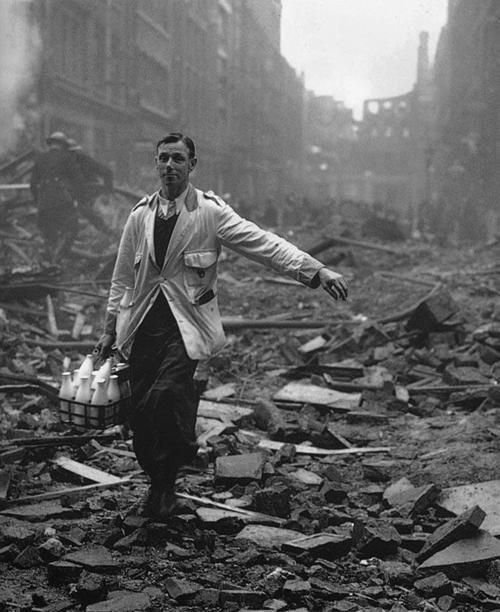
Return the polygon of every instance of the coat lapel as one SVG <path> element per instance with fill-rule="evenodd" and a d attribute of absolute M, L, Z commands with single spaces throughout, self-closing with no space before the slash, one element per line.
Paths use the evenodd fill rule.
<path fill-rule="evenodd" d="M 154 237 L 154 226 L 156 214 L 157 197 L 157 193 L 154 193 L 147 205 L 147 209 L 145 212 L 146 217 L 145 222 L 145 231 L 148 248 L 148 254 L 151 262 L 157 267 L 155 256 Z"/>
<path fill-rule="evenodd" d="M 194 221 L 195 213 L 198 206 L 197 195 L 195 188 L 190 183 L 186 197 L 185 202 L 174 228 L 167 249 L 163 269 L 168 267 L 174 253 L 182 253 L 184 246 L 187 242 L 187 239 L 190 235 L 190 230 Z"/>

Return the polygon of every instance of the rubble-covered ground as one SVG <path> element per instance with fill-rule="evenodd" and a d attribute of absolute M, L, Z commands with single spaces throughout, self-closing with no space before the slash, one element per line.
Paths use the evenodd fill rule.
<path fill-rule="evenodd" d="M 353 231 L 316 255 L 348 278 L 351 295 L 347 303 L 335 303 L 321 290 L 310 290 L 225 250 L 220 265 L 219 299 L 228 334 L 228 344 L 208 365 L 208 385 L 200 405 L 198 428 L 200 448 L 197 464 L 186 468 L 177 481 L 182 509 L 167 523 L 155 523 L 137 515 L 136 508 L 148 485 L 133 455 L 131 439 L 125 427 L 80 432 L 58 421 L 57 390 L 65 356 L 76 368 L 97 339 L 105 301 L 110 258 L 98 257 L 105 239 L 86 228 L 79 246 L 87 252 L 64 267 L 61 277 L 35 277 L 22 289 L 23 269 L 0 282 L 0 610 L 183 611 L 303 610 L 322 611 L 500 610 L 500 475 L 499 471 L 500 345 L 500 245 L 448 248 L 425 242 L 366 242 Z M 334 225 L 318 228 L 310 224 L 282 233 L 307 250 L 340 233 Z M 19 233 L 17 243 L 25 254 L 37 246 Z M 8 253 L 21 257 L 11 246 Z"/>

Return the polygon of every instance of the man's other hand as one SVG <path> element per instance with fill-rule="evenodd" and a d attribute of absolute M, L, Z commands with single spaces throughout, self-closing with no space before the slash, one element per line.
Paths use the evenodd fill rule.
<path fill-rule="evenodd" d="M 93 350 L 94 354 L 98 355 L 100 359 L 104 360 L 110 356 L 115 339 L 115 335 L 104 333 L 100 338 Z"/>
<path fill-rule="evenodd" d="M 342 275 L 325 267 L 320 269 L 318 273 L 320 282 L 321 285 L 326 292 L 336 300 L 341 299 L 346 301 L 348 294 L 348 290 L 346 281 Z"/>

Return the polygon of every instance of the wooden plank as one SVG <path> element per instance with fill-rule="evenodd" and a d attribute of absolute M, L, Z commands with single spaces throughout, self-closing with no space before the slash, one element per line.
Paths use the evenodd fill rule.
<path fill-rule="evenodd" d="M 297 454 L 304 454 L 321 456 L 359 454 L 382 453 L 390 452 L 390 447 L 351 447 L 343 449 L 325 449 L 307 445 L 297 444 L 295 448 Z M 286 444 L 272 440 L 260 440 L 257 447 L 269 450 L 279 450 Z"/>
<path fill-rule="evenodd" d="M 54 463 L 63 469 L 89 480 L 102 484 L 114 484 L 122 480 L 121 478 L 98 469 L 73 460 L 65 456 L 61 456 L 53 460 Z"/>
<path fill-rule="evenodd" d="M 229 422 L 238 423 L 244 418 L 253 414 L 253 409 L 241 407 L 226 403 L 221 403 L 205 400 L 202 399 L 199 404 L 198 412 L 198 416 L 214 419 L 217 419 L 223 422 Z"/>
<path fill-rule="evenodd" d="M 295 382 L 291 382 L 277 392 L 273 397 L 273 401 L 280 401 L 313 404 L 348 411 L 358 407 L 361 399 L 361 393 L 346 393 L 315 385 Z"/>
<path fill-rule="evenodd" d="M 53 336 L 57 337 L 60 333 L 56 321 L 55 310 L 51 296 L 47 293 L 46 298 L 47 314 L 48 328 L 50 332 Z"/>
<path fill-rule="evenodd" d="M 128 476 L 112 483 L 96 483 L 77 487 L 65 488 L 36 495 L 17 498 L 9 501 L 8 503 L 8 507 L 12 507 L 18 505 L 22 505 L 30 503 L 36 503 L 42 501 L 59 498 L 65 496 L 79 496 L 80 494 L 93 493 L 91 492 L 102 490 L 130 482 L 132 477 Z"/>
<path fill-rule="evenodd" d="M 277 517 L 257 512 L 246 510 L 245 509 L 214 501 L 205 497 L 199 497 L 184 493 L 176 493 L 176 497 L 194 502 L 204 506 L 214 507 L 243 515 L 254 520 L 261 520 L 279 525 L 283 524 L 286 520 Z"/>
<path fill-rule="evenodd" d="M 212 437 L 220 435 L 229 428 L 228 427 L 228 423 L 219 421 L 215 419 L 205 419 L 202 417 L 198 419 L 198 423 L 205 421 L 205 426 L 203 431 L 197 438 L 197 442 L 200 447 L 206 447 L 208 439 Z M 229 426 L 235 427 L 231 422 Z"/>
<path fill-rule="evenodd" d="M 0 500 L 6 500 L 7 498 L 11 480 L 11 469 L 2 469 L 0 472 Z"/>

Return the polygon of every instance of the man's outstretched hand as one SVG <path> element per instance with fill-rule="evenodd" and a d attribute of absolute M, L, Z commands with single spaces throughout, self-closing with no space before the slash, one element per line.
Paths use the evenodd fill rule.
<path fill-rule="evenodd" d="M 336 300 L 340 299 L 342 300 L 346 300 L 348 296 L 348 290 L 346 281 L 342 275 L 331 270 L 323 266 L 318 272 L 320 283 L 325 291 Z"/>

